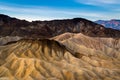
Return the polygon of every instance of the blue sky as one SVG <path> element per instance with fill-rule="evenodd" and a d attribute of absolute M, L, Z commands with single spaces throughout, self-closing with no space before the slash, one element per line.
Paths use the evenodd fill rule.
<path fill-rule="evenodd" d="M 105 20 L 112 19 L 120 19 L 120 1 L 118 0 L 0 0 L 0 12 L 1 14 L 5 14 L 10 16 L 19 18 L 20 19 L 25 19 L 29 21 L 36 20 L 45 20 L 60 19 L 64 19 L 71 18 L 80 17 L 95 21 L 95 20 L 99 20 L 101 19 Z"/>

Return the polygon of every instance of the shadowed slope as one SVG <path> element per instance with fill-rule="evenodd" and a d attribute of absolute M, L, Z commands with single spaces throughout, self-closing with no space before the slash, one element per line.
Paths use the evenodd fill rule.
<path fill-rule="evenodd" d="M 104 80 L 119 80 L 120 78 L 119 76 L 120 72 L 119 58 L 117 58 L 111 57 L 103 53 L 97 53 L 90 56 L 83 54 L 80 52 L 75 52 L 70 48 L 66 47 L 59 43 L 53 40 L 20 40 L 20 41 L 3 46 L 0 47 L 0 79 L 4 79 L 17 80 L 15 79 L 22 80 L 47 80 L 45 79 L 52 80 L 95 80 L 101 79 Z M 88 50 L 88 55 L 90 50 L 94 52 L 95 51 L 88 48 L 83 48 L 87 50 Z"/>
<path fill-rule="evenodd" d="M 3 45 L 9 42 L 21 40 L 19 39 L 22 39 L 22 37 L 14 36 L 15 37 L 11 36 L 12 37 L 8 36 L 5 36 L 7 37 L 0 37 L 0 45 Z"/>

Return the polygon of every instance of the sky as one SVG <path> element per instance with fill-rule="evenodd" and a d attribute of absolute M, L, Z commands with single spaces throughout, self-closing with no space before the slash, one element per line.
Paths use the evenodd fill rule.
<path fill-rule="evenodd" d="M 120 19 L 120 0 L 0 0 L 0 14 L 3 14 L 8 15 L 12 17 L 15 17 L 20 19 L 24 19 L 29 21 L 40 20 L 45 20 L 62 19 L 70 19 L 78 17 L 82 18 L 86 18 L 86 19 L 94 21 L 97 20 L 103 20 L 116 19 Z"/>

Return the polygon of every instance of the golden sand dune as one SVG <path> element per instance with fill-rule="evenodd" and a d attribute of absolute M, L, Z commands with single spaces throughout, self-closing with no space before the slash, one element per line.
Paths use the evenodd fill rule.
<path fill-rule="evenodd" d="M 56 42 L 58 41 L 50 40 L 21 40 L 17 42 L 11 43 L 7 45 L 3 46 L 0 47 L 0 80 L 119 80 L 120 78 L 120 62 L 119 49 L 117 49 L 113 46 L 109 46 L 102 42 L 105 42 L 104 39 L 99 40 L 85 36 L 81 34 L 75 35 L 75 34 L 68 36 L 69 34 L 66 33 L 68 37 L 65 37 L 64 40 L 60 41 L 61 43 Z M 58 36 L 53 39 L 59 40 L 60 36 Z M 115 51 L 115 54 L 110 53 L 108 52 Z M 80 43 L 76 40 L 81 40 Z M 73 40 L 71 39 L 76 38 Z M 61 45 L 64 44 L 65 46 Z M 64 35 L 61 36 L 64 37 Z M 81 38 L 78 37 L 80 36 Z"/>

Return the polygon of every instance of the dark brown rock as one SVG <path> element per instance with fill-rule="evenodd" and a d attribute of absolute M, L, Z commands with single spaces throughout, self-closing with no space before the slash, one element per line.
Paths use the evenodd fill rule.
<path fill-rule="evenodd" d="M 111 37 L 120 38 L 120 31 L 118 30 L 111 29 L 109 28 L 105 28 L 104 26 L 100 25 L 88 20 L 81 18 L 68 19 L 62 20 L 43 21 L 37 21 L 29 22 L 24 20 L 20 20 L 15 18 L 12 18 L 8 16 L 0 14 L 0 36 L 18 36 L 28 38 L 28 37 L 31 38 L 48 38 L 62 34 L 66 32 L 77 33 L 82 33 L 89 36 L 96 37 Z"/>

